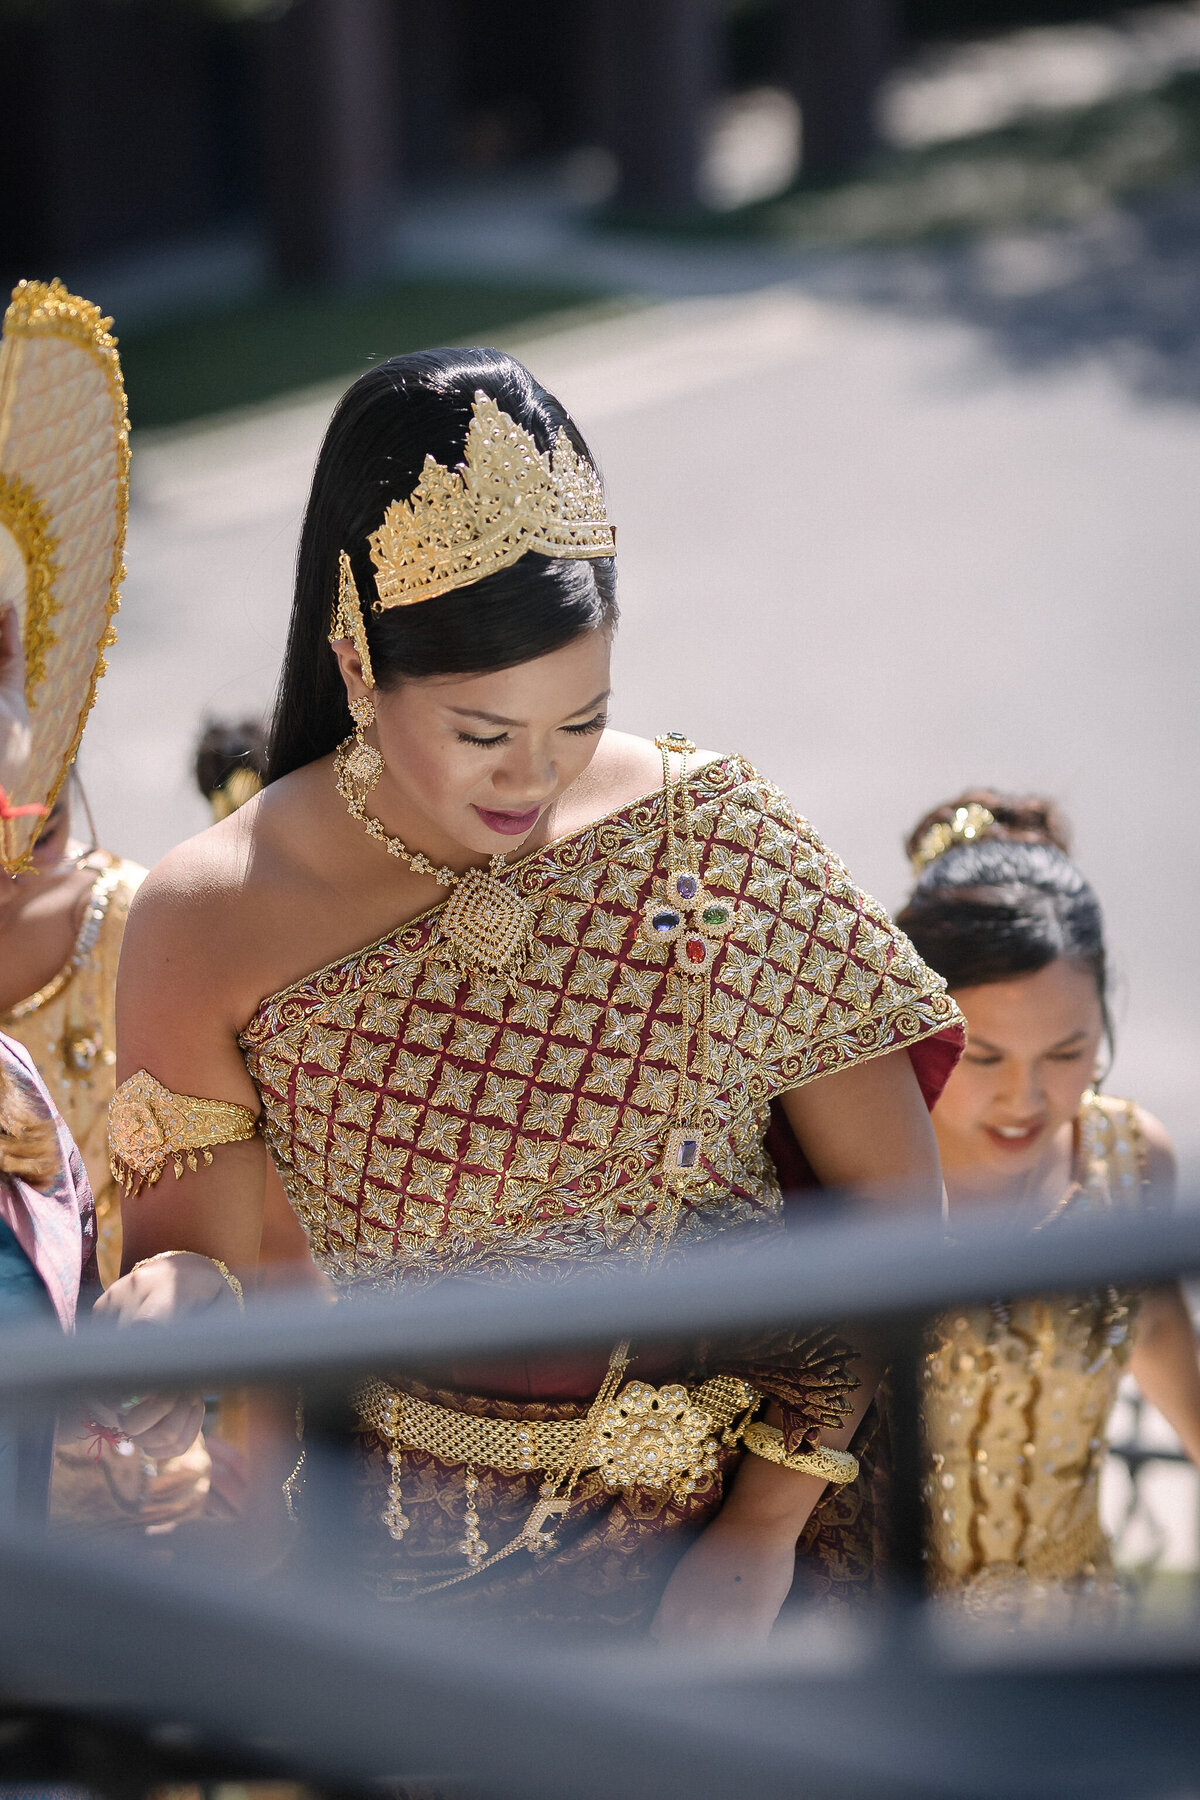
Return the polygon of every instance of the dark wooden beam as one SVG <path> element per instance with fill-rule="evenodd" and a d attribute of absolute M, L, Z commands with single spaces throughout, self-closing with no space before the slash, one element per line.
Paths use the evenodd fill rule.
<path fill-rule="evenodd" d="M 800 104 L 803 128 L 803 177 L 820 181 L 847 174 L 879 145 L 874 110 L 879 86 L 894 58 L 899 32 L 897 0 L 783 0 L 781 76 Z"/>
<path fill-rule="evenodd" d="M 719 20 L 716 0 L 593 0 L 590 24 L 589 64 L 594 130 L 616 159 L 619 171 L 618 205 L 633 210 L 665 215 L 691 212 L 701 204 L 700 179 L 706 137 L 719 86 Z"/>
<path fill-rule="evenodd" d="M 265 222 L 276 273 L 287 281 L 355 282 L 381 268 L 398 172 L 398 57 L 391 0 L 296 0 L 285 12 L 263 24 L 262 79 L 263 178 Z"/>

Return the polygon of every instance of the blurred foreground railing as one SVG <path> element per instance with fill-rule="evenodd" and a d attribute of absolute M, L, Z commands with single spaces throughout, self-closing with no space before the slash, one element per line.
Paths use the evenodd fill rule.
<path fill-rule="evenodd" d="M 1033 1240 L 992 1219 L 962 1228 L 948 1245 L 935 1225 L 853 1222 L 790 1232 L 763 1252 L 702 1251 L 655 1275 L 572 1273 L 548 1288 L 459 1282 L 412 1294 L 365 1297 L 343 1308 L 297 1299 L 262 1301 L 242 1320 L 192 1318 L 151 1332 L 85 1329 L 72 1341 L 34 1330 L 0 1338 L 0 1405 L 38 1410 L 81 1394 L 286 1380 L 315 1395 L 318 1490 L 350 1475 L 338 1442 L 346 1387 L 355 1376 L 380 1367 L 428 1368 L 448 1359 L 606 1344 L 619 1335 L 658 1339 L 834 1322 L 874 1328 L 893 1355 L 901 1573 L 892 1603 L 854 1625 L 814 1615 L 760 1647 L 702 1646 L 687 1656 L 644 1643 L 603 1650 L 587 1640 L 486 1631 L 472 1621 L 359 1599 L 332 1529 L 270 1582 L 249 1583 L 215 1557 L 163 1570 L 30 1537 L 0 1539 L 0 1775 L 81 1780 L 117 1797 L 169 1781 L 281 1773 L 346 1790 L 403 1778 L 527 1800 L 548 1796 L 786 1800 L 1089 1800 L 1200 1795 L 1200 1624 L 1190 1620 L 1170 1635 L 1127 1629 L 1052 1638 L 963 1631 L 920 1604 L 921 1469 L 917 1380 L 924 1320 L 956 1304 L 1038 1292 L 1143 1285 L 1200 1269 L 1200 1213 L 1169 1218 L 1087 1220 Z"/>

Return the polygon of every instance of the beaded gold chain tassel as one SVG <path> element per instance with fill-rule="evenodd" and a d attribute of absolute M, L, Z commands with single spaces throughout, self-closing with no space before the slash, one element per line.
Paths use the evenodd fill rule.
<path fill-rule="evenodd" d="M 648 1253 L 664 1247 L 672 1234 L 681 1199 L 678 1186 L 701 1168 L 704 1143 L 698 1117 L 710 1075 L 710 971 L 719 945 L 737 926 L 737 908 L 707 891 L 700 876 L 691 797 L 686 784 L 689 755 L 695 754 L 695 745 L 680 733 L 668 733 L 655 740 L 663 760 L 667 869 L 662 894 L 645 905 L 640 933 L 647 945 L 673 944 L 677 976 L 680 980 L 680 1019 L 675 1106 L 660 1165 L 664 1180 L 664 1197 Z M 684 854 L 680 854 L 677 807 L 681 808 Z M 678 779 L 673 772 L 671 756 L 680 758 Z M 696 1054 L 692 1054 L 693 1022 L 696 1027 Z"/>

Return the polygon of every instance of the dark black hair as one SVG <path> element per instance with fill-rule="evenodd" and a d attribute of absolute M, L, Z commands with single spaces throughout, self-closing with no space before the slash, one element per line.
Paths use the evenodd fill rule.
<path fill-rule="evenodd" d="M 419 481 L 427 454 L 449 469 L 462 462 L 473 399 L 481 389 L 530 434 L 541 452 L 551 449 L 560 427 L 594 467 L 592 456 L 566 410 L 512 357 L 491 349 L 438 349 L 395 357 L 369 370 L 351 386 L 334 412 L 317 460 L 299 547 L 292 618 L 268 747 L 268 780 L 274 780 L 331 751 L 352 729 L 344 687 L 328 638 L 341 550 L 347 551 L 359 593 L 376 684 L 386 690 L 406 678 L 478 673 L 507 668 L 558 649 L 588 629 L 616 624 L 614 559 L 560 559 L 529 552 L 510 567 L 436 599 L 375 613 L 376 592 L 368 542 L 392 499 L 407 499 Z"/>
<path fill-rule="evenodd" d="M 906 850 L 911 858 L 933 826 L 950 822 L 956 811 L 973 804 L 987 807 L 995 821 L 971 841 L 954 845 L 926 865 L 897 921 L 924 960 L 945 979 L 951 991 L 1034 973 L 1062 956 L 1090 970 L 1096 979 L 1108 1042 L 1112 1042 L 1103 918 L 1096 894 L 1071 858 L 1068 828 L 1054 802 L 1042 798 L 1009 796 L 987 789 L 972 789 L 926 814 L 907 839 Z"/>
<path fill-rule="evenodd" d="M 266 739 L 262 722 L 252 719 L 232 721 L 210 717 L 205 720 L 194 754 L 193 768 L 197 784 L 204 798 L 210 802 L 235 770 L 245 769 L 262 778 L 266 767 Z"/>

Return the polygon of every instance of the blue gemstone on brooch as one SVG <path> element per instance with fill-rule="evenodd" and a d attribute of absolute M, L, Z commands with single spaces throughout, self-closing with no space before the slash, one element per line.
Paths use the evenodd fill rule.
<path fill-rule="evenodd" d="M 682 921 L 679 913 L 669 908 L 662 908 L 653 914 L 651 921 L 652 929 L 662 935 L 668 936 L 677 931 Z"/>

